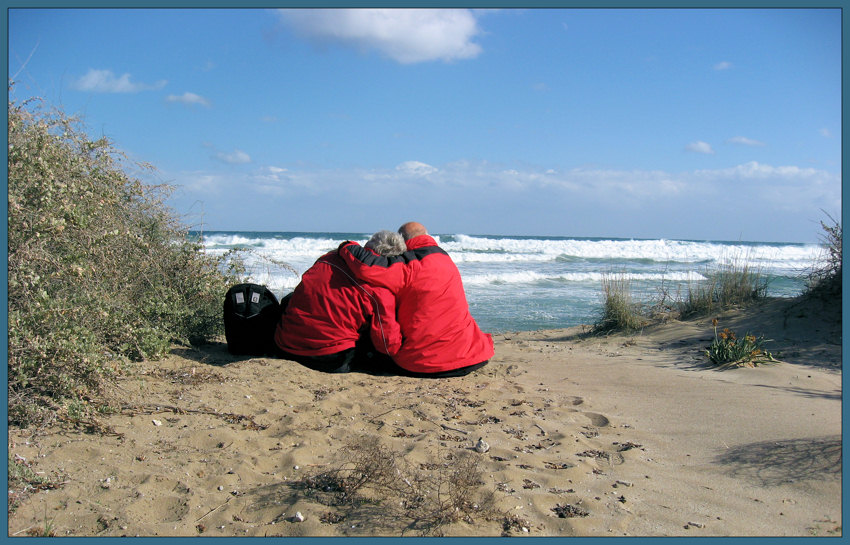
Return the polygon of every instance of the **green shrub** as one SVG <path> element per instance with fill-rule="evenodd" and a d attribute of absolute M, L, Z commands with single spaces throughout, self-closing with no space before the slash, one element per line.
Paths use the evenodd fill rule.
<path fill-rule="evenodd" d="M 708 359 L 718 365 L 730 364 L 756 366 L 761 362 L 774 361 L 773 356 L 763 348 L 766 341 L 763 337 L 756 337 L 748 333 L 742 338 L 738 339 L 735 333 L 728 328 L 724 328 L 719 334 L 717 330 L 717 319 L 713 320 L 715 338 L 706 351 Z"/>
<path fill-rule="evenodd" d="M 601 332 L 618 330 L 633 331 L 646 325 L 647 321 L 642 315 L 640 304 L 633 300 L 630 282 L 625 272 L 614 272 L 604 274 L 602 279 L 603 303 L 602 316 L 594 325 L 594 331 Z"/>
<path fill-rule="evenodd" d="M 82 131 L 78 122 L 57 111 L 45 111 L 37 100 L 8 104 L 8 383 L 10 423 L 27 426 L 68 401 L 101 399 L 108 380 L 127 369 L 129 362 L 165 355 L 173 342 L 201 342 L 221 334 L 221 300 L 229 284 L 237 281 L 237 260 L 210 257 L 202 252 L 202 243 L 189 237 L 187 230 L 164 203 L 170 187 L 147 185 L 125 173 L 131 168 L 150 168 L 131 163 L 104 138 L 92 142 Z"/>
<path fill-rule="evenodd" d="M 746 259 L 731 258 L 724 261 L 717 268 L 706 272 L 706 280 L 689 284 L 686 295 L 680 306 L 682 316 L 706 315 L 721 310 L 754 302 L 765 297 L 767 290 L 767 280 L 758 269 L 753 269 Z"/>

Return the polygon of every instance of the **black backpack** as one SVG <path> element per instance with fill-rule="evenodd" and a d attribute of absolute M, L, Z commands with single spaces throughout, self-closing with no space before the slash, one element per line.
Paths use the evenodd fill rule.
<path fill-rule="evenodd" d="M 251 355 L 257 356 L 274 353 L 274 338 L 275 329 L 280 317 L 280 304 L 275 296 L 266 286 L 250 283 L 243 283 L 232 286 L 227 292 L 224 303 L 223 314 L 228 351 L 232 354 Z"/>

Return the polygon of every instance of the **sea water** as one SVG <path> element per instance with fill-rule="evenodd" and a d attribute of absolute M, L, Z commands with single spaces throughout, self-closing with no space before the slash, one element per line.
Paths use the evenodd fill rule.
<path fill-rule="evenodd" d="M 640 239 L 588 238 L 443 234 L 434 236 L 437 242 L 452 258 L 460 272 L 472 315 L 484 331 L 499 332 L 560 328 L 593 323 L 600 318 L 604 300 L 602 286 L 603 277 L 627 278 L 634 298 L 646 301 L 657 301 L 664 295 L 682 298 L 689 287 L 704 280 L 711 271 L 734 262 L 760 274 L 767 282 L 767 296 L 795 297 L 804 289 L 806 275 L 824 254 L 819 244 Z M 242 253 L 252 281 L 267 285 L 279 298 L 292 291 L 300 281 L 300 276 L 321 256 L 348 239 L 365 244 L 372 233 L 324 233 L 211 231 L 197 234 L 209 254 L 221 254 L 237 248 L 248 250 Z"/>

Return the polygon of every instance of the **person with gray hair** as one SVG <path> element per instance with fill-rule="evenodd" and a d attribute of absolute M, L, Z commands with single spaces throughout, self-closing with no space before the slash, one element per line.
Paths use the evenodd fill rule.
<path fill-rule="evenodd" d="M 389 290 L 356 279 L 335 249 L 321 257 L 304 273 L 296 289 L 281 301 L 281 317 L 277 324 L 274 338 L 277 356 L 298 362 L 312 369 L 332 373 L 344 373 L 378 360 L 375 351 L 386 356 L 399 350 L 401 334 L 395 318 L 395 298 Z M 383 230 L 375 233 L 365 245 L 374 254 L 391 259 L 407 250 L 401 234 Z"/>
<path fill-rule="evenodd" d="M 375 233 L 364 246 L 371 249 L 380 256 L 396 256 L 404 253 L 407 249 L 403 236 L 397 232 L 386 230 L 382 230 Z"/>

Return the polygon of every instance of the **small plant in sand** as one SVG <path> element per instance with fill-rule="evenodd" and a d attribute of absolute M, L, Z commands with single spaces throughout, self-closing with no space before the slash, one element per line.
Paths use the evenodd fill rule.
<path fill-rule="evenodd" d="M 771 362 L 775 361 L 772 355 L 764 349 L 765 339 L 761 337 L 757 337 L 748 333 L 743 338 L 739 338 L 731 329 L 725 328 L 718 333 L 717 326 L 718 322 L 716 318 L 713 320 L 715 339 L 705 352 L 709 360 L 718 365 L 737 365 L 756 366 L 760 363 Z"/>

